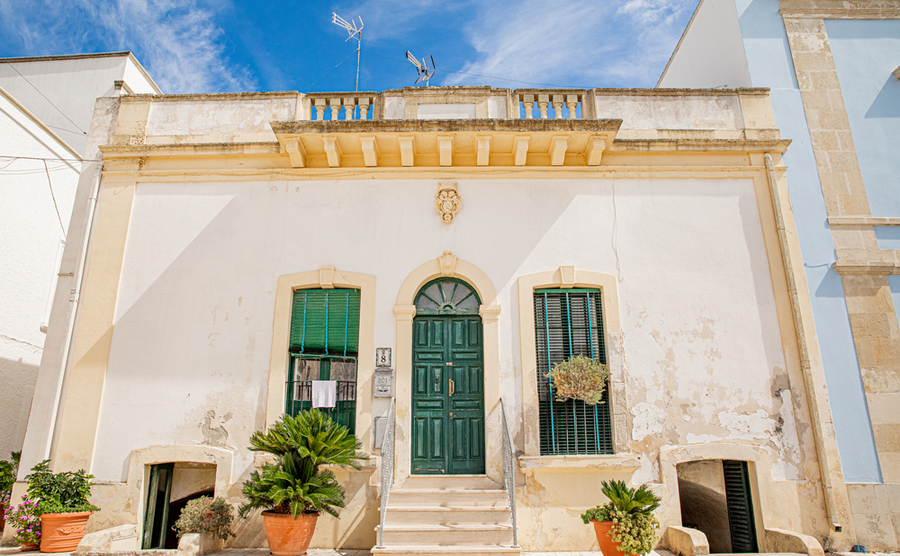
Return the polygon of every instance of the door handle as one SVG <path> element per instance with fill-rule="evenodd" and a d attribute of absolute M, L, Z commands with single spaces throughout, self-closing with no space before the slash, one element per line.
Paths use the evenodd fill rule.
<path fill-rule="evenodd" d="M 448 378 L 449 382 L 449 396 L 453 396 L 455 389 L 455 384 L 453 380 Z"/>

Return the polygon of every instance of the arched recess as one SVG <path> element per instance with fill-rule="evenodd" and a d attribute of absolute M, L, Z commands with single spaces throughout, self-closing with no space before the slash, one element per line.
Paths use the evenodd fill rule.
<path fill-rule="evenodd" d="M 215 495 L 226 497 L 232 484 L 234 453 L 226 449 L 202 445 L 157 445 L 134 450 L 130 454 L 127 476 L 127 485 L 130 501 L 130 507 L 134 509 L 135 522 L 138 526 L 139 532 L 143 520 L 147 495 L 146 490 L 151 466 L 155 464 L 185 462 L 214 464 L 216 468 L 215 485 Z"/>
<path fill-rule="evenodd" d="M 362 442 L 362 450 L 371 452 L 372 448 L 371 430 L 372 426 L 372 397 L 374 360 L 375 276 L 338 270 L 333 267 L 322 267 L 317 271 L 310 271 L 280 276 L 277 281 L 272 343 L 266 409 L 266 427 L 271 426 L 284 414 L 285 403 L 292 301 L 294 290 L 320 288 L 324 289 L 351 288 L 360 290 L 359 348 L 357 359 L 356 437 Z"/>
<path fill-rule="evenodd" d="M 607 361 L 610 372 L 610 394 L 612 406 L 613 442 L 614 453 L 628 452 L 628 418 L 622 349 L 622 331 L 618 305 L 617 279 L 614 275 L 577 269 L 573 266 L 561 266 L 559 269 L 520 276 L 518 280 L 518 292 L 522 381 L 525 456 L 540 456 L 539 421 L 538 409 L 539 401 L 536 380 L 534 376 L 537 366 L 535 331 L 534 290 L 546 288 L 598 288 L 601 292 L 603 307 L 603 321 L 607 351 Z"/>
<path fill-rule="evenodd" d="M 449 251 L 443 253 L 441 257 L 425 263 L 411 272 L 401 285 L 394 310 L 397 324 L 397 331 L 395 365 L 395 482 L 409 477 L 411 466 L 411 425 L 413 322 L 416 313 L 415 298 L 421 287 L 430 281 L 443 276 L 457 278 L 466 282 L 474 287 L 482 301 L 479 311 L 483 324 L 484 362 L 485 441 L 486 447 L 485 460 L 486 474 L 499 483 L 502 479 L 502 455 L 500 438 L 500 369 L 498 320 L 501 309 L 497 301 L 496 290 L 487 275 L 477 267 L 457 258 Z"/>
<path fill-rule="evenodd" d="M 792 530 L 799 530 L 799 523 L 782 523 L 778 516 L 784 508 L 795 508 L 799 506 L 796 490 L 792 496 L 787 496 L 773 480 L 769 458 L 765 447 L 729 442 L 710 442 L 708 443 L 685 445 L 661 449 L 659 453 L 660 475 L 668 493 L 668 502 L 659 517 L 664 529 L 668 525 L 681 523 L 680 495 L 677 470 L 678 464 L 695 461 L 710 460 L 735 460 L 748 462 L 754 518 L 756 525 L 757 542 L 761 552 L 766 552 L 765 535 L 766 527 L 780 527 Z"/>

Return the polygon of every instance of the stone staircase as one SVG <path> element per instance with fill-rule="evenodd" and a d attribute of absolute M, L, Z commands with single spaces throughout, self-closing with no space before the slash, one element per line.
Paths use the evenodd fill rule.
<path fill-rule="evenodd" d="M 412 476 L 392 488 L 386 513 L 383 540 L 384 546 L 372 548 L 372 554 L 398 556 L 414 555 L 425 556 L 503 556 L 520 554 L 522 549 L 513 545 L 513 532 L 507 494 L 499 485 L 483 475 L 451 476 Z"/>

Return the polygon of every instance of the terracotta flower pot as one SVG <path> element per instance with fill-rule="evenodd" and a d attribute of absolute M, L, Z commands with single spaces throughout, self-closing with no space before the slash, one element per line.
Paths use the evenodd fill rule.
<path fill-rule="evenodd" d="M 8 502 L 0 502 L 0 533 L 4 532 L 5 526 L 5 514 L 7 507 L 8 509 L 9 504 Z"/>
<path fill-rule="evenodd" d="M 40 546 L 41 552 L 47 552 L 54 553 L 75 551 L 84 534 L 88 519 L 93 512 L 81 512 L 46 514 L 41 515 L 41 541 Z"/>
<path fill-rule="evenodd" d="M 638 556 L 636 555 L 626 555 L 623 551 L 619 549 L 620 542 L 614 542 L 607 534 L 613 526 L 612 521 L 605 521 L 601 522 L 592 520 L 599 545 L 604 556 Z"/>
<path fill-rule="evenodd" d="M 319 513 L 302 513 L 294 520 L 290 514 L 275 513 L 266 511 L 262 513 L 264 520 L 265 532 L 270 552 L 275 556 L 301 556 L 306 553 L 311 541 Z"/>
<path fill-rule="evenodd" d="M 29 544 L 25 545 L 20 545 L 20 551 L 25 552 L 30 552 L 37 551 L 41 548 L 40 547 L 39 545 L 34 545 Z"/>

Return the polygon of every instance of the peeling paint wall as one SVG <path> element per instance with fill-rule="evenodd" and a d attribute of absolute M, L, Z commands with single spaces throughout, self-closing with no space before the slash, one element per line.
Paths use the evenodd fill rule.
<path fill-rule="evenodd" d="M 465 204 L 452 227 L 444 225 L 433 210 L 434 182 L 413 180 L 351 181 L 138 184 L 132 211 L 92 472 L 102 481 L 125 481 L 131 451 L 151 445 L 211 445 L 236 453 L 230 496 L 239 497 L 240 482 L 253 470 L 253 456 L 246 448 L 250 434 L 263 426 L 276 277 L 328 265 L 376 276 L 376 346 L 394 346 L 396 325 L 392 310 L 400 284 L 411 270 L 449 249 L 483 270 L 497 288 L 500 305 L 501 381 L 504 397 L 517 400 L 524 375 L 518 367 L 518 319 L 514 292 L 517 276 L 567 265 L 618 275 L 624 339 L 621 350 L 629 413 L 625 443 L 643 459 L 637 473 L 537 473 L 525 480 L 519 497 L 522 544 L 532 549 L 585 549 L 594 533 L 578 525 L 582 509 L 601 503 L 599 480 L 616 476 L 634 482 L 661 482 L 657 452 L 663 446 L 721 441 L 760 445 L 772 454 L 772 473 L 781 481 L 807 478 L 790 396 L 795 389 L 788 378 L 753 184 L 750 180 L 725 179 L 589 180 L 556 180 L 552 189 L 539 180 L 459 180 L 459 192 Z M 378 501 L 368 475 L 354 473 L 352 503 L 336 527 L 323 526 L 316 545 L 373 546 Z M 521 407 L 510 408 L 514 429 L 521 420 Z M 372 369 L 360 369 L 360 380 L 368 380 Z M 238 542 L 256 542 L 249 531 Z"/>

